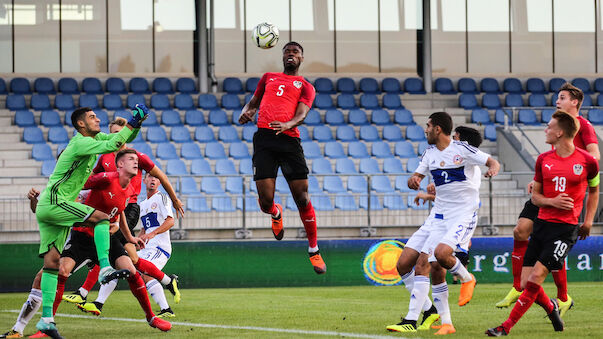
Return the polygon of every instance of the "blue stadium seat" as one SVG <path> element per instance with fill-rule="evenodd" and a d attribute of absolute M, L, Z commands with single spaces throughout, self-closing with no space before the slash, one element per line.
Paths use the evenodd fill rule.
<path fill-rule="evenodd" d="M 356 211 L 358 210 L 358 206 L 355 200 L 354 196 L 348 193 L 340 193 L 335 196 L 335 209 L 338 209 L 344 211 Z"/>
<path fill-rule="evenodd" d="M 325 116 L 325 123 L 332 126 L 345 125 L 345 121 L 344 116 L 342 112 L 336 109 L 330 109 L 326 111 Z"/>
<path fill-rule="evenodd" d="M 228 143 L 239 142 L 242 140 L 239 137 L 237 129 L 234 126 L 230 125 L 224 125 L 219 127 L 218 136 L 218 140 L 224 143 Z"/>
<path fill-rule="evenodd" d="M 192 94 L 197 92 L 195 82 L 192 78 L 179 78 L 176 82 L 176 91 L 182 93 Z"/>
<path fill-rule="evenodd" d="M 381 201 L 378 196 L 374 194 L 370 194 L 370 209 L 374 211 L 384 210 L 383 209 L 383 205 Z M 369 202 L 368 195 L 364 195 L 359 197 L 359 207 L 366 210 L 369 206 Z"/>
<path fill-rule="evenodd" d="M 395 189 L 399 191 L 404 193 L 409 192 L 416 192 L 408 187 L 408 179 L 411 177 L 408 175 L 399 175 L 401 176 L 396 176 L 394 185 Z M 428 180 L 422 180 L 421 182 L 422 186 L 424 185 L 422 184 Z"/>
<path fill-rule="evenodd" d="M 238 78 L 232 77 L 228 77 L 224 79 L 223 84 L 223 92 L 234 94 L 240 94 L 244 93 L 243 85 L 240 79 Z"/>
<path fill-rule="evenodd" d="M 409 110 L 402 108 L 404 109 L 399 109 L 394 112 L 394 123 L 400 125 L 406 125 L 406 126 L 415 124 L 412 114 Z"/>
<path fill-rule="evenodd" d="M 343 146 L 340 142 L 336 141 L 329 141 L 331 142 L 326 142 L 324 145 L 324 155 L 329 158 L 333 159 L 337 159 L 346 157 L 346 155 L 344 151 Z"/>
<path fill-rule="evenodd" d="M 140 131 L 132 142 L 133 143 L 146 143 L 144 139 L 143 138 L 142 134 L 144 134 L 141 132 Z M 150 153 L 148 154 L 153 154 L 151 153 Z M 101 129 L 102 131 L 102 128 Z"/>
<path fill-rule="evenodd" d="M 241 159 L 239 162 L 239 173 L 242 174 L 253 174 L 253 169 L 252 162 L 251 158 L 247 158 L 245 159 Z M 256 185 L 251 185 L 254 186 Z"/>
<path fill-rule="evenodd" d="M 603 106 L 603 94 L 598 94 L 597 97 L 597 106 Z"/>
<path fill-rule="evenodd" d="M 477 90 L 477 85 L 474 79 L 470 78 L 463 78 L 459 79 L 458 84 L 457 84 L 459 92 L 469 94 L 475 94 L 479 93 L 478 88 Z"/>
<path fill-rule="evenodd" d="M 558 93 L 553 93 L 551 97 L 551 104 L 549 106 L 557 107 L 556 106 L 556 102 L 558 98 Z"/>
<path fill-rule="evenodd" d="M 506 78 L 503 82 L 503 91 L 509 93 L 515 93 L 519 94 L 524 93 L 521 82 L 518 78 Z"/>
<path fill-rule="evenodd" d="M 7 94 L 8 92 L 7 86 L 5 80 L 1 78 L 0 79 L 0 94 Z"/>
<path fill-rule="evenodd" d="M 565 83 L 566 83 L 566 80 L 562 78 L 554 77 L 556 78 L 551 78 L 549 81 L 549 92 L 551 92 L 555 93 L 559 92 L 560 87 Z"/>
<path fill-rule="evenodd" d="M 228 192 L 234 194 L 242 194 L 243 192 L 243 178 L 241 177 L 227 177 L 226 180 L 225 188 L 227 193 Z M 256 206 L 257 204 L 257 200 L 250 205 L 252 205 L 255 203 Z"/>
<path fill-rule="evenodd" d="M 44 143 L 46 142 L 44 138 L 42 130 L 38 127 L 25 127 L 23 133 L 23 139 L 26 143 L 31 144 Z"/>
<path fill-rule="evenodd" d="M 244 200 L 245 202 L 245 211 L 250 212 L 259 212 L 260 210 L 257 199 L 257 197 L 253 196 L 246 196 Z M 237 210 L 243 210 L 243 197 L 237 197 L 236 206 Z M 230 179 L 229 177 L 227 180 Z"/>
<path fill-rule="evenodd" d="M 162 94 L 170 94 L 174 93 L 173 87 L 171 82 L 169 78 L 163 77 L 158 77 L 153 80 L 152 84 L 153 92 L 159 93 Z"/>
<path fill-rule="evenodd" d="M 528 105 L 531 107 L 543 107 L 548 106 L 544 94 L 530 94 L 528 98 Z"/>
<path fill-rule="evenodd" d="M 224 109 L 233 110 L 238 110 L 242 108 L 240 100 L 238 96 L 239 95 L 227 93 L 229 94 L 224 94 L 221 99 L 221 105 Z"/>
<path fill-rule="evenodd" d="M 454 86 L 450 78 L 437 78 L 435 81 L 435 91 L 440 93 L 441 94 L 456 94 L 457 92 L 454 88 Z"/>
<path fill-rule="evenodd" d="M 9 84 L 10 88 L 10 91 L 14 94 L 31 94 L 31 87 L 29 82 L 30 81 L 25 78 L 21 77 L 12 78 Z"/>
<path fill-rule="evenodd" d="M 529 78 L 527 81 L 526 85 L 527 91 L 533 94 L 543 94 L 547 93 L 547 92 L 544 81 L 542 79 L 538 78 Z"/>
<path fill-rule="evenodd" d="M 211 211 L 209 207 L 208 206 L 207 201 L 205 197 L 191 197 L 186 200 L 186 210 L 194 213 L 205 212 L 209 212 Z"/>
<path fill-rule="evenodd" d="M 205 125 L 205 121 L 204 116 L 202 112 L 194 109 L 190 110 L 185 111 L 185 124 L 191 126 L 198 126 Z"/>
<path fill-rule="evenodd" d="M 332 82 L 331 79 L 327 78 L 317 78 L 314 83 L 314 86 L 317 92 L 317 93 L 324 94 L 334 94 L 335 90 Z"/>
<path fill-rule="evenodd" d="M 350 124 L 358 126 L 363 125 L 367 125 L 369 122 L 365 111 L 359 109 L 355 109 L 348 112 L 348 120 Z"/>
<path fill-rule="evenodd" d="M 376 79 L 367 77 L 360 79 L 359 85 L 360 91 L 367 94 L 376 94 L 380 93 L 379 85 Z"/>
<path fill-rule="evenodd" d="M 342 193 L 348 191 L 344 187 L 343 183 L 340 177 L 336 176 L 328 176 L 324 178 L 323 189 L 326 191 L 330 193 Z"/>
<path fill-rule="evenodd" d="M 480 87 L 482 92 L 496 94 L 500 94 L 501 92 L 499 84 L 497 80 L 493 78 L 483 78 L 480 82 Z"/>
<path fill-rule="evenodd" d="M 200 94 L 198 98 L 198 104 L 199 108 L 201 108 L 205 110 L 211 110 L 218 109 L 219 107 L 216 97 L 212 94 Z"/>
<path fill-rule="evenodd" d="M 383 166 L 383 172 L 386 173 L 401 173 L 405 172 L 403 166 L 401 162 L 398 158 L 394 157 L 392 157 L 384 159 Z"/>
<path fill-rule="evenodd" d="M 353 94 L 352 94 L 342 93 L 344 94 L 339 94 L 337 97 L 337 106 L 340 108 L 348 110 L 357 108 L 356 102 Z"/>
<path fill-rule="evenodd" d="M 20 110 L 15 112 L 14 123 L 16 125 L 20 127 L 25 127 L 36 126 L 35 120 L 33 112 L 32 112 L 28 110 Z"/>
<path fill-rule="evenodd" d="M 103 98 L 103 107 L 109 110 L 120 110 L 124 108 L 122 102 L 121 97 L 117 94 L 105 94 Z"/>
<path fill-rule="evenodd" d="M 79 97 L 79 107 L 90 107 L 91 109 L 95 109 L 99 108 L 99 105 L 97 97 L 95 94 L 81 94 Z"/>
<path fill-rule="evenodd" d="M 589 82 L 590 81 L 585 78 L 582 78 L 581 77 L 573 79 L 571 83 L 576 87 L 582 90 L 584 94 L 588 94 L 592 93 L 591 87 Z"/>
<path fill-rule="evenodd" d="M 332 97 L 328 94 L 320 93 L 318 93 L 315 98 L 314 102 L 314 106 L 318 109 L 330 109 L 334 108 L 333 103 Z"/>
<path fill-rule="evenodd" d="M 131 143 L 130 146 L 134 149 L 141 153 L 143 153 L 147 155 L 152 158 L 154 158 L 154 156 L 152 150 L 152 149 L 148 143 L 144 142 L 139 142 L 135 143 Z"/>
<path fill-rule="evenodd" d="M 304 120 L 304 124 L 311 126 L 322 125 L 322 122 L 321 117 L 319 112 L 313 109 L 310 109 L 307 114 L 306 118 Z"/>
<path fill-rule="evenodd" d="M 210 124 L 216 126 L 221 126 L 230 124 L 228 120 L 228 118 L 226 112 L 222 110 L 211 110 L 208 117 L 209 123 Z"/>
<path fill-rule="evenodd" d="M 174 96 L 174 107 L 180 110 L 190 110 L 195 108 L 194 102 L 192 98 L 189 94 L 182 94 L 182 93 Z"/>
<path fill-rule="evenodd" d="M 497 109 L 495 113 L 495 122 L 500 124 L 504 124 L 504 117 L 506 113 L 508 121 L 509 124 L 513 124 L 513 121 L 512 112 L 508 110 Z"/>
<path fill-rule="evenodd" d="M 75 109 L 75 105 L 72 96 L 67 94 L 59 94 L 55 96 L 55 108 L 56 108 L 60 110 L 73 110 Z"/>
<path fill-rule="evenodd" d="M 333 140 L 333 137 L 332 132 L 330 127 L 323 125 L 322 126 L 318 126 L 314 127 L 313 134 L 313 139 L 318 141 L 320 142 L 324 142 Z"/>
<path fill-rule="evenodd" d="M 407 202 L 404 197 L 396 194 L 388 194 L 383 197 L 383 204 L 385 209 L 396 210 L 406 210 L 407 208 Z"/>
<path fill-rule="evenodd" d="M 360 127 L 359 136 L 360 140 L 368 141 L 369 142 L 376 141 L 380 140 L 379 133 L 377 129 L 374 125 L 365 125 Z"/>
<path fill-rule="evenodd" d="M 304 153 L 305 157 L 309 159 L 313 159 L 317 158 L 322 157 L 322 154 L 320 150 L 320 147 L 317 142 L 311 141 L 305 141 L 307 142 L 302 142 L 302 146 Z"/>
<path fill-rule="evenodd" d="M 381 141 L 376 141 L 378 142 L 374 142 L 371 146 L 371 155 L 377 158 L 388 158 L 392 157 L 392 154 L 388 143 Z"/>
<path fill-rule="evenodd" d="M 283 176 L 278 176 L 276 179 L 275 187 L 276 191 L 282 194 L 288 194 L 290 193 L 290 189 L 286 180 Z"/>
<path fill-rule="evenodd" d="M 317 193 L 312 195 L 311 195 L 310 199 L 316 211 L 333 211 L 334 209 L 332 202 L 329 196 L 323 193 Z"/>
<path fill-rule="evenodd" d="M 492 141 L 496 141 L 497 138 L 496 127 L 495 125 L 488 125 L 484 130 L 484 135 L 485 139 Z"/>
<path fill-rule="evenodd" d="M 416 158 L 411 158 L 407 161 L 406 166 L 406 168 L 407 172 L 412 173 L 416 170 L 420 162 L 419 158 L 414 157 Z"/>
<path fill-rule="evenodd" d="M 505 100 L 505 106 L 508 107 L 520 107 L 524 106 L 524 103 L 521 94 L 513 93 L 511 93 L 506 95 Z"/>
<path fill-rule="evenodd" d="M 161 121 L 163 125 L 168 126 L 182 126 L 182 122 L 180 116 L 180 115 L 177 111 L 173 110 L 166 110 L 162 113 L 161 117 Z"/>
<path fill-rule="evenodd" d="M 482 107 L 489 109 L 496 109 L 502 107 L 498 94 L 488 93 L 487 93 L 483 95 L 482 100 Z"/>
<path fill-rule="evenodd" d="M 414 77 L 412 77 L 404 80 L 404 91 L 411 94 L 424 94 L 426 93 L 424 88 L 422 79 Z"/>
<path fill-rule="evenodd" d="M 185 142 L 187 143 L 183 143 L 181 149 L 180 153 L 181 157 L 188 160 L 197 159 L 201 159 L 202 155 L 199 146 L 194 142 Z"/>
<path fill-rule="evenodd" d="M 44 94 L 32 94 L 31 97 L 31 108 L 35 110 L 47 110 L 52 108 L 50 102 L 48 95 Z"/>
<path fill-rule="evenodd" d="M 592 106 L 593 106 L 592 99 L 589 94 L 584 94 L 584 98 L 582 103 L 581 108 Z"/>
<path fill-rule="evenodd" d="M 383 92 L 397 94 L 402 93 L 401 85 L 398 79 L 389 77 L 383 79 L 381 84 Z"/>
<path fill-rule="evenodd" d="M 362 94 L 360 97 L 360 106 L 365 109 L 379 109 L 380 107 L 378 99 L 376 95 L 374 94 Z"/>
<path fill-rule="evenodd" d="M 597 78 L 594 82 L 594 91 L 598 93 L 602 93 L 603 91 L 603 78 Z M 1 90 L 0 92 L 1 94 Z"/>
<path fill-rule="evenodd" d="M 383 140 L 388 141 L 398 141 L 403 139 L 403 136 L 400 127 L 396 125 L 385 125 L 382 132 L 383 136 Z"/>
<path fill-rule="evenodd" d="M 225 193 L 223 188 L 218 177 L 204 177 L 201 181 L 201 191 L 207 194 L 223 194 Z"/>
<path fill-rule="evenodd" d="M 352 192 L 355 193 L 366 193 L 367 191 L 368 184 L 366 178 L 363 176 L 349 176 L 347 182 L 347 189 Z"/>
<path fill-rule="evenodd" d="M 459 96 L 459 106 L 465 109 L 469 110 L 474 109 L 479 107 L 476 97 L 474 94 L 464 93 Z"/>
<path fill-rule="evenodd" d="M 56 165 L 56 161 L 53 159 L 51 160 L 47 160 L 43 161 L 41 168 L 41 175 L 47 177 L 48 177 L 52 174 L 54 170 Z"/>
<path fill-rule="evenodd" d="M 260 78 L 256 77 L 251 77 L 247 79 L 245 83 L 245 87 L 246 91 L 250 93 L 254 93 L 260 80 Z"/>
<path fill-rule="evenodd" d="M 205 157 L 211 159 L 221 159 L 226 158 L 226 155 L 225 150 L 222 144 L 217 142 L 211 142 L 206 144 L 205 151 Z"/>
<path fill-rule="evenodd" d="M 32 158 L 37 161 L 51 160 L 55 160 L 53 155 L 52 150 L 48 144 L 44 143 L 40 143 L 38 144 L 34 144 L 32 148 Z"/>
<path fill-rule="evenodd" d="M 471 115 L 471 119 L 473 123 L 482 124 L 490 124 L 491 122 L 490 116 L 488 111 L 484 109 L 476 109 L 472 111 Z"/>
<path fill-rule="evenodd" d="M 63 78 L 59 79 L 58 83 L 58 87 L 59 91 L 60 92 L 64 94 L 79 94 L 80 92 L 78 84 L 76 80 L 70 77 L 65 77 L 67 78 Z"/>
<path fill-rule="evenodd" d="M 229 146 L 229 156 L 234 159 L 238 159 L 251 158 L 251 156 L 249 152 L 249 150 L 246 144 L 241 142 L 234 142 L 236 143 L 231 143 Z"/>
<path fill-rule="evenodd" d="M 319 157 L 319 158 L 314 159 L 313 158 L 311 172 L 317 174 L 329 174 L 333 173 L 333 168 L 332 170 L 331 164 L 329 160 L 323 157 Z"/>
<path fill-rule="evenodd" d="M 163 142 L 158 144 L 156 150 L 156 154 L 157 158 L 164 160 L 174 159 L 178 159 L 178 154 L 175 147 L 172 143 L 167 142 Z"/>
<path fill-rule="evenodd" d="M 187 127 L 181 126 L 173 126 L 170 132 L 170 140 L 177 143 L 184 143 L 191 142 L 192 140 L 190 136 L 190 133 Z"/>
<path fill-rule="evenodd" d="M 424 131 L 422 127 L 418 125 L 411 125 L 407 127 L 406 132 L 406 138 L 412 141 L 422 141 L 426 139 Z"/>
<path fill-rule="evenodd" d="M 357 93 L 356 85 L 353 79 L 352 79 L 348 77 L 340 77 L 336 82 L 336 84 L 337 92 L 344 93 L 352 94 Z"/>
<path fill-rule="evenodd" d="M 353 127 L 348 125 L 343 125 L 345 126 L 338 126 L 336 130 L 336 139 L 338 140 L 347 142 L 348 141 L 356 141 L 357 139 L 355 131 Z"/>
<path fill-rule="evenodd" d="M 181 177 L 180 180 L 180 194 L 188 196 L 201 196 L 201 194 L 193 177 Z"/>
<path fill-rule="evenodd" d="M 404 158 L 412 158 L 416 157 L 416 155 L 415 150 L 413 145 L 410 141 L 404 140 L 403 141 L 399 141 L 395 143 L 394 149 L 394 153 L 397 157 Z"/>
<path fill-rule="evenodd" d="M 417 149 L 417 155 L 422 156 L 425 150 L 430 146 L 426 140 L 424 141 L 419 142 Z"/>
<path fill-rule="evenodd" d="M 102 85 L 99 79 L 94 77 L 88 77 L 83 79 L 82 84 L 82 91 L 88 94 L 103 94 L 104 92 Z"/>
<path fill-rule="evenodd" d="M 53 127 L 60 126 L 64 125 L 62 123 L 58 112 L 53 110 L 46 110 L 41 112 L 40 120 L 40 124 L 46 127 Z"/>
<path fill-rule="evenodd" d="M 390 116 L 388 112 L 382 109 L 378 109 L 371 112 L 371 123 L 377 125 L 389 125 L 391 124 L 391 120 Z"/>
<path fill-rule="evenodd" d="M 590 109 L 588 113 L 588 120 L 594 125 L 602 125 L 603 123 L 603 110 L 599 109 Z"/>
<path fill-rule="evenodd" d="M 386 93 L 383 97 L 383 107 L 389 109 L 398 109 L 403 108 L 400 98 L 398 94 L 390 93 Z"/>
<path fill-rule="evenodd" d="M 249 142 L 252 142 L 253 140 L 253 136 L 257 130 L 258 129 L 256 125 L 247 125 L 243 127 L 242 132 L 242 140 Z"/>
<path fill-rule="evenodd" d="M 419 205 L 415 205 L 414 201 L 416 194 L 411 194 L 407 197 L 408 205 L 409 207 L 414 210 L 426 210 L 429 208 L 429 204 L 424 203 Z"/>
<path fill-rule="evenodd" d="M 216 161 L 215 168 L 215 173 L 219 175 L 230 175 L 237 174 L 234 163 L 229 159 L 225 158 L 223 159 L 219 159 Z"/>
<path fill-rule="evenodd" d="M 151 93 L 148 81 L 144 78 L 139 77 L 135 77 L 130 80 L 129 85 L 130 92 L 137 94 L 149 94 Z"/>
<path fill-rule="evenodd" d="M 188 173 L 185 163 L 182 160 L 178 159 L 171 159 L 167 160 L 166 170 L 166 174 L 169 175 L 187 175 Z"/>
<path fill-rule="evenodd" d="M 209 175 L 213 174 L 213 172 L 209 163 L 207 160 L 200 158 L 202 159 L 194 159 L 191 163 L 191 174 L 194 175 Z"/>
<path fill-rule="evenodd" d="M 353 161 L 353 160 L 350 159 L 346 157 L 344 158 L 340 158 L 336 160 L 335 168 L 335 172 L 337 173 L 346 174 L 351 174 L 358 173 Z"/>
<path fill-rule="evenodd" d="M 171 105 L 168 96 L 164 94 L 152 94 L 150 103 L 152 108 L 159 110 L 166 110 L 171 109 Z"/>
<path fill-rule="evenodd" d="M 545 109 L 541 111 L 541 122 L 546 123 L 548 123 L 552 117 L 552 116 L 556 110 L 557 109 Z"/>
<path fill-rule="evenodd" d="M 152 143 L 163 143 L 168 141 L 167 135 L 166 132 L 163 127 L 159 126 L 152 126 L 147 129 L 146 140 Z"/>
<path fill-rule="evenodd" d="M 309 132 L 306 126 L 301 125 L 297 127 L 297 128 L 300 134 L 300 138 L 302 142 L 305 141 L 310 141 L 311 139 Z"/>
<path fill-rule="evenodd" d="M 37 78 L 34 82 L 34 91 L 41 94 L 55 94 L 56 92 L 54 85 L 54 83 L 50 78 L 46 77 L 40 77 L 42 78 Z"/>
<path fill-rule="evenodd" d="M 144 125 L 148 127 L 153 126 L 158 126 L 159 124 L 159 120 L 156 113 L 154 111 L 150 111 L 149 114 L 148 118 L 144 121 Z M 126 116 L 125 117 L 128 121 L 131 116 L 131 112 L 127 111 L 125 111 L 126 112 Z M 118 112 L 120 111 L 116 111 L 116 113 Z"/>
<path fill-rule="evenodd" d="M 349 143 L 348 148 L 348 155 L 353 158 L 366 158 L 370 157 L 366 145 L 362 142 L 358 141 L 354 141 Z"/>
<path fill-rule="evenodd" d="M 521 109 L 523 110 L 519 110 L 518 122 L 521 123 L 531 125 L 536 125 L 540 123 L 537 118 L 536 113 L 531 109 Z"/>
<path fill-rule="evenodd" d="M 145 104 L 146 106 L 146 100 L 143 94 L 131 94 L 127 96 L 126 103 L 127 108 L 133 109 L 136 105 L 137 104 Z"/>
<path fill-rule="evenodd" d="M 54 126 L 56 127 L 51 127 L 48 132 L 48 141 L 54 144 L 60 144 L 67 143 L 69 142 L 69 138 L 67 130 L 64 127 L 60 126 Z"/>
<path fill-rule="evenodd" d="M 13 111 L 20 110 L 25 110 L 29 108 L 26 105 L 25 99 L 24 95 L 20 94 L 11 94 L 6 96 L 6 108 Z"/>
<path fill-rule="evenodd" d="M 107 92 L 113 94 L 126 94 L 127 90 L 125 82 L 120 78 L 114 77 L 110 77 L 106 80 L 105 84 Z"/>

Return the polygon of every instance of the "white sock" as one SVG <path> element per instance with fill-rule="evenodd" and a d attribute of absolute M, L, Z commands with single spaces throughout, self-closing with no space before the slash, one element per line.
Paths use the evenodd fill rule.
<path fill-rule="evenodd" d="M 80 287 L 78 291 L 79 291 L 80 295 L 84 298 L 86 298 L 89 292 L 89 291 L 85 289 L 82 287 Z"/>
<path fill-rule="evenodd" d="M 433 305 L 432 301 L 430 300 L 429 296 L 427 296 L 423 305 L 422 310 L 423 311 L 428 311 Z"/>
<path fill-rule="evenodd" d="M 314 247 L 308 247 L 308 252 L 311 253 L 315 253 L 319 251 L 318 245 Z"/>
<path fill-rule="evenodd" d="M 115 279 L 105 284 L 101 284 L 98 295 L 95 301 L 104 304 L 109 296 L 113 292 L 117 285 L 117 279 Z"/>
<path fill-rule="evenodd" d="M 452 274 L 458 275 L 462 283 L 470 282 L 473 278 L 466 268 L 464 267 L 458 258 L 455 257 L 456 262 L 453 266 L 449 271 Z"/>
<path fill-rule="evenodd" d="M 271 216 L 275 219 L 279 219 L 281 215 L 280 211 L 277 207 L 277 213 L 274 215 Z"/>
<path fill-rule="evenodd" d="M 451 317 L 448 300 L 449 294 L 448 287 L 446 282 L 436 285 L 432 285 L 432 292 L 433 302 L 441 319 L 442 324 L 452 324 Z"/>
<path fill-rule="evenodd" d="M 421 312 L 426 299 L 429 292 L 430 285 L 428 277 L 419 275 L 415 276 L 414 287 L 411 293 L 409 304 L 409 309 L 407 314 L 404 318 L 407 320 L 418 320 L 419 316 Z"/>
<path fill-rule="evenodd" d="M 157 280 L 153 279 L 146 284 L 147 290 L 154 300 L 159 306 L 161 310 L 163 310 L 169 308 L 169 305 L 166 299 L 164 292 L 163 287 Z"/>
<path fill-rule="evenodd" d="M 40 289 L 36 289 L 32 288 L 29 295 L 27 300 L 23 305 L 13 329 L 14 330 L 20 333 L 24 333 L 24 329 L 39 309 L 42 303 L 42 294 Z"/>
<path fill-rule="evenodd" d="M 163 278 L 160 281 L 162 285 L 168 285 L 170 282 L 171 284 L 172 278 L 165 274 L 164 274 Z"/>
<path fill-rule="evenodd" d="M 415 275 L 414 267 L 411 271 L 405 274 L 401 277 L 401 279 L 405 287 L 408 291 L 411 294 L 414 287 Z"/>

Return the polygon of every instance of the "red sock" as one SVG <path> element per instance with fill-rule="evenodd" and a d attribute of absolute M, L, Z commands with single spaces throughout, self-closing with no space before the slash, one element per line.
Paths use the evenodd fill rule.
<path fill-rule="evenodd" d="M 82 288 L 88 291 L 90 291 L 94 286 L 98 279 L 100 268 L 97 264 L 91 269 L 89 271 L 87 277 L 83 285 L 82 284 Z"/>
<path fill-rule="evenodd" d="M 272 216 L 276 215 L 278 212 L 278 210 L 276 206 L 273 202 L 271 207 L 267 210 L 262 209 L 263 212 L 271 215 Z M 260 209 L 262 205 L 260 204 Z M 259 204 L 259 200 L 258 198 L 258 202 Z"/>
<path fill-rule="evenodd" d="M 128 279 L 129 286 L 132 293 L 137 299 L 145 313 L 147 321 L 150 321 L 155 315 L 152 310 L 151 307 L 147 292 L 146 287 L 139 273 L 134 274 L 136 275 L 131 275 Z"/>
<path fill-rule="evenodd" d="M 513 308 L 508 318 L 502 325 L 508 334 L 511 329 L 519 320 L 526 312 L 532 305 L 542 290 L 541 286 L 529 281 L 526 286 L 526 287 Z"/>
<path fill-rule="evenodd" d="M 58 307 L 62 300 L 62 297 L 64 293 L 65 283 L 67 279 L 67 277 L 59 274 L 58 277 L 57 284 L 57 288 L 53 305 L 53 316 L 55 315 Z"/>
<path fill-rule="evenodd" d="M 541 286 L 540 285 L 540 289 L 537 295 L 535 302 L 543 308 L 547 314 L 548 314 L 553 311 L 554 307 L 553 303 L 552 303 L 550 298 L 546 294 Z"/>
<path fill-rule="evenodd" d="M 308 203 L 305 207 L 299 209 L 299 213 L 305 229 L 309 243 L 309 247 L 317 247 L 317 226 L 315 212 L 313 206 L 309 200 Z"/>
<path fill-rule="evenodd" d="M 144 274 L 152 277 L 160 281 L 162 280 L 165 275 L 162 271 L 157 268 L 153 263 L 141 258 L 140 257 L 138 261 L 135 265 L 136 269 L 143 273 Z"/>
<path fill-rule="evenodd" d="M 517 291 L 521 291 L 521 274 L 523 266 L 523 261 L 524 257 L 529 241 L 524 241 L 514 240 L 514 243 L 512 255 L 512 266 L 513 282 L 513 286 Z"/>
<path fill-rule="evenodd" d="M 557 298 L 564 302 L 568 301 L 567 288 L 567 273 L 566 268 L 564 262 L 563 267 L 563 268 L 557 271 L 553 271 L 552 274 L 555 283 L 557 287 Z"/>

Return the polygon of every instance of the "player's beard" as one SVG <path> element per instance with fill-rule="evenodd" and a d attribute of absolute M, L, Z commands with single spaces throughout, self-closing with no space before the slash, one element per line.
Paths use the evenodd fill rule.
<path fill-rule="evenodd" d="M 285 62 L 284 65 L 284 67 L 285 71 L 292 72 L 297 72 L 299 65 L 294 63 L 289 63 Z"/>

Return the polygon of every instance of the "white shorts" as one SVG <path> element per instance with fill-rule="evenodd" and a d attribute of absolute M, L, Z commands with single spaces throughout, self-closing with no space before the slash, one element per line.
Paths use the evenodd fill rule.
<path fill-rule="evenodd" d="M 429 237 L 432 226 L 434 219 L 435 214 L 433 208 L 422 226 L 415 232 L 413 234 L 408 240 L 405 245 L 405 248 L 409 248 L 414 250 L 420 253 L 422 250 L 425 243 Z"/>
<path fill-rule="evenodd" d="M 169 253 L 163 251 L 156 247 L 149 248 L 145 248 L 137 252 L 139 258 L 141 258 L 151 262 L 160 270 L 166 265 L 169 259 Z"/>
<path fill-rule="evenodd" d="M 436 214 L 430 236 L 426 241 L 422 251 L 428 254 L 430 263 L 436 261 L 434 253 L 437 245 L 441 243 L 449 246 L 455 250 L 459 249 L 466 252 L 468 245 L 477 225 L 477 210 L 457 214 L 449 217 Z"/>

